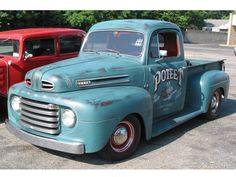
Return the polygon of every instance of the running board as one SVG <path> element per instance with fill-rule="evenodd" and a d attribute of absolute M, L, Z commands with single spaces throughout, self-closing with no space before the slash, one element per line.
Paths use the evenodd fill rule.
<path fill-rule="evenodd" d="M 180 113 L 168 118 L 158 121 L 154 122 L 153 126 L 152 127 L 152 137 L 158 136 L 159 135 L 181 124 L 203 113 L 199 110 L 195 111 L 192 110 L 193 111 L 183 111 Z M 187 108 L 189 109 L 185 109 L 187 110 L 191 110 L 192 109 Z"/>

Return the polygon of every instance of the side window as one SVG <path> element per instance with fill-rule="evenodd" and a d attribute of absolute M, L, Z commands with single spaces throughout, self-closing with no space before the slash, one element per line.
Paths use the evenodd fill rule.
<path fill-rule="evenodd" d="M 79 36 L 63 36 L 65 37 L 60 37 L 59 39 L 60 49 L 60 53 L 66 53 L 79 52 L 81 46 L 82 40 L 83 39 Z"/>
<path fill-rule="evenodd" d="M 179 47 L 177 33 L 173 32 L 165 32 L 161 33 L 158 33 L 159 45 L 159 50 L 160 56 L 161 56 L 165 58 L 177 57 L 179 53 Z"/>
<path fill-rule="evenodd" d="M 46 38 L 42 39 L 32 39 L 26 40 L 25 45 L 25 55 L 27 56 L 34 57 L 41 56 L 45 56 L 54 55 L 55 53 L 55 48 L 54 39 L 52 38 Z"/>

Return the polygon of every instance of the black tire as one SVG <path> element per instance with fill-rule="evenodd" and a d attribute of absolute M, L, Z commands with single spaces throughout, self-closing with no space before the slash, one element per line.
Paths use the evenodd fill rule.
<path fill-rule="evenodd" d="M 220 89 L 216 89 L 218 90 L 215 90 L 212 97 L 209 105 L 208 110 L 204 115 L 204 119 L 205 118 L 209 120 L 213 120 L 216 119 L 219 115 L 221 107 L 222 98 L 222 94 Z"/>
<path fill-rule="evenodd" d="M 7 102 L 6 98 L 2 97 L 0 97 L 0 122 L 3 122 L 7 116 Z"/>
<path fill-rule="evenodd" d="M 130 156 L 134 153 L 138 146 L 140 141 L 141 135 L 141 125 L 139 120 L 136 116 L 130 115 L 123 120 L 118 124 L 105 147 L 100 151 L 99 150 L 98 155 L 102 158 L 106 160 L 121 160 L 126 158 Z M 121 132 L 122 133 L 124 134 L 122 136 Z"/>

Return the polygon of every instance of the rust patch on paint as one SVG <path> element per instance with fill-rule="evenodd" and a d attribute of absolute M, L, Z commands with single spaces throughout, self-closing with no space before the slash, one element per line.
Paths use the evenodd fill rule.
<path fill-rule="evenodd" d="M 100 106 L 103 106 L 101 107 L 110 105 L 114 102 L 111 101 L 104 101 L 100 103 Z"/>
<path fill-rule="evenodd" d="M 97 106 L 95 107 L 99 106 L 99 103 L 93 100 L 87 100 L 87 103 L 92 105 L 93 106 Z"/>
<path fill-rule="evenodd" d="M 98 70 L 98 71 L 103 73 L 107 71 L 106 70 L 105 68 L 101 68 L 99 69 Z"/>
<path fill-rule="evenodd" d="M 122 67 L 112 67 L 111 70 L 114 71 L 120 70 L 124 68 Z"/>
<path fill-rule="evenodd" d="M 83 71 L 78 74 L 83 75 L 93 72 L 90 70 L 86 70 L 84 71 Z"/>

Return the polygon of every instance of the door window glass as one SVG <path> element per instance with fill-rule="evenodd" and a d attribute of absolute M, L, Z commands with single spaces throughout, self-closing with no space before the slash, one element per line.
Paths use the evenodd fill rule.
<path fill-rule="evenodd" d="M 31 39 L 26 41 L 25 44 L 25 55 L 30 55 L 31 57 L 44 56 L 54 55 L 55 53 L 55 48 L 54 39 L 52 38 L 45 38 L 43 39 Z"/>
<path fill-rule="evenodd" d="M 81 46 L 82 40 L 83 39 L 79 36 L 63 36 L 65 37 L 60 37 L 59 39 L 60 49 L 60 53 L 66 53 L 79 52 Z"/>
<path fill-rule="evenodd" d="M 16 58 L 19 57 L 19 42 L 18 40 L 4 39 L 0 39 L 0 55 L 5 55 L 12 56 Z"/>

